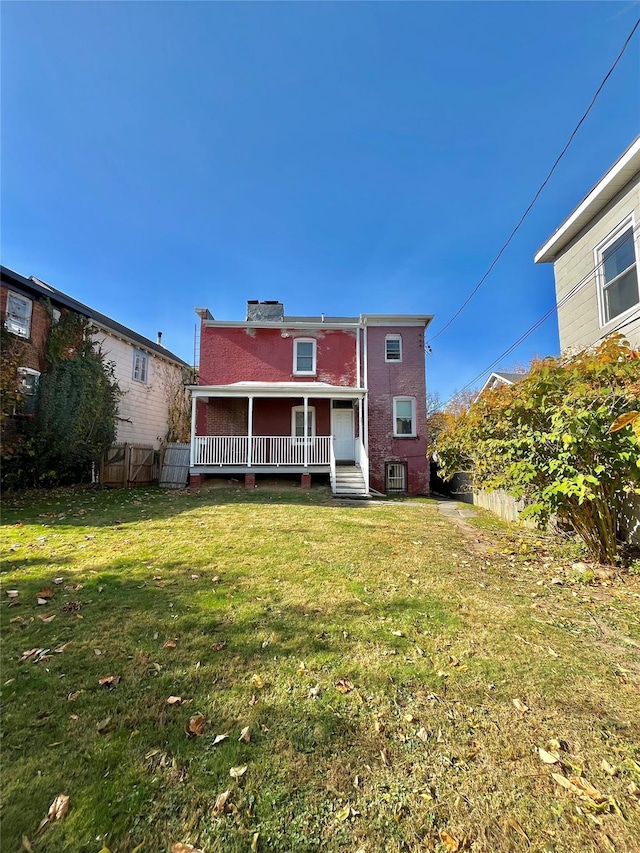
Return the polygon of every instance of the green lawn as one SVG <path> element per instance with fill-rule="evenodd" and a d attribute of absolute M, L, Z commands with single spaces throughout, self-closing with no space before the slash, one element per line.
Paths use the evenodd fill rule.
<path fill-rule="evenodd" d="M 640 834 L 640 578 L 630 576 L 592 584 L 571 548 L 557 548 L 546 539 L 480 518 L 472 528 L 460 528 L 438 514 L 435 501 L 399 502 L 354 507 L 335 504 L 325 489 L 246 492 L 232 487 L 194 493 L 80 490 L 26 495 L 5 500 L 2 531 L 2 850 L 164 853 L 180 842 L 205 851 L 279 851 L 283 853 L 409 851 L 639 851 Z M 58 794 L 70 797 L 67 816 L 37 829 Z M 553 765 L 541 760 L 538 747 L 558 757 Z M 111 687 L 98 682 L 118 675 Z"/>

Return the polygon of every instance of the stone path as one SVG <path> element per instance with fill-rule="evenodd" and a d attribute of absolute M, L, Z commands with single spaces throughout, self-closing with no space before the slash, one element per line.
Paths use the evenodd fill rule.
<path fill-rule="evenodd" d="M 438 500 L 438 511 L 444 516 L 453 519 L 464 519 L 476 517 L 478 513 L 469 505 L 461 505 L 452 500 Z"/>

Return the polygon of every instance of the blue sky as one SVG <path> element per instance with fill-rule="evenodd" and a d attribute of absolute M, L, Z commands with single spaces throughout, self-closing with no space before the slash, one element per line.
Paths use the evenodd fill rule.
<path fill-rule="evenodd" d="M 196 305 L 207 306 L 218 319 L 244 319 L 245 299 L 281 299 L 291 314 L 434 313 L 431 335 L 447 322 L 484 272 L 534 194 L 618 52 L 640 11 L 638 2 L 370 3 L 38 3 L 2 4 L 2 263 L 23 274 L 36 276 L 149 337 L 162 330 L 166 347 L 191 362 Z M 548 310 L 554 299 L 552 266 L 534 267 L 532 255 L 639 132 L 640 36 L 638 32 L 550 183 L 502 260 L 461 317 L 434 342 L 428 366 L 430 388 L 445 397 L 471 380 Z M 557 326 L 554 316 L 503 363 L 504 367 L 558 351 Z"/>

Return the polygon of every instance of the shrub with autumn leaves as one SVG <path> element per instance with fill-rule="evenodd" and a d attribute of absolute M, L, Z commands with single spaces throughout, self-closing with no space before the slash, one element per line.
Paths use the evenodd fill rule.
<path fill-rule="evenodd" d="M 504 489 L 517 498 L 524 498 L 527 505 L 524 514 L 543 524 L 555 513 L 583 539 L 593 557 L 604 564 L 619 563 L 625 513 L 634 494 L 640 496 L 640 352 L 632 350 L 620 335 L 614 335 L 592 350 L 581 352 L 571 358 L 547 358 L 533 362 L 529 374 L 519 383 L 483 393 L 467 410 L 450 419 L 437 440 L 437 456 L 445 479 L 460 471 L 469 472 L 475 489 Z"/>

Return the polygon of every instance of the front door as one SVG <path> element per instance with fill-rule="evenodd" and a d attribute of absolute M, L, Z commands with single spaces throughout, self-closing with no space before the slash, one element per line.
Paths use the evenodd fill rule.
<path fill-rule="evenodd" d="M 354 432 L 353 409 L 332 409 L 332 428 L 334 452 L 336 460 L 341 461 L 353 461 L 355 457 L 354 454 Z"/>

